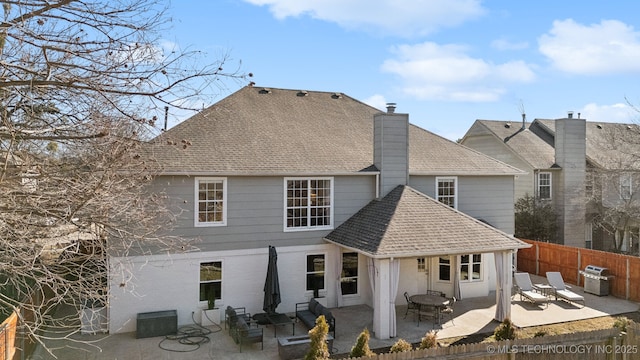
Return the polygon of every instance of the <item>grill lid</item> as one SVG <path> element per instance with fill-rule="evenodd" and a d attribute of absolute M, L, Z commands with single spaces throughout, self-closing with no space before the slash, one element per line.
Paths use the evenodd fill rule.
<path fill-rule="evenodd" d="M 593 275 L 601 276 L 605 276 L 609 275 L 609 271 L 608 268 L 601 267 L 594 265 L 587 265 L 584 271 L 585 273 Z"/>

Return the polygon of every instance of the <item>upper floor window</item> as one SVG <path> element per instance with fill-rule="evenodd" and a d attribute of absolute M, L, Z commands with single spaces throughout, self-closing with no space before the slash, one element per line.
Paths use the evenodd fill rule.
<path fill-rule="evenodd" d="M 347 253 L 343 253 L 342 271 L 341 282 L 341 290 L 343 295 L 352 295 L 358 293 L 358 254 L 354 252 Z"/>
<path fill-rule="evenodd" d="M 453 208 L 457 208 L 457 177 L 436 177 L 436 188 L 437 200 Z"/>
<path fill-rule="evenodd" d="M 306 268 L 306 290 L 314 291 L 314 297 L 318 297 L 318 291 L 325 288 L 325 254 L 313 254 L 311 255 L 307 255 Z"/>
<path fill-rule="evenodd" d="M 316 178 L 312 179 L 294 178 L 287 178 L 285 181 L 285 230 L 300 230 L 331 229 L 333 224 L 333 178 Z"/>
<path fill-rule="evenodd" d="M 551 199 L 551 186 L 552 176 L 550 172 L 538 172 L 537 175 L 537 193 L 539 199 Z"/>
<path fill-rule="evenodd" d="M 621 174 L 620 177 L 620 198 L 626 200 L 631 199 L 633 190 L 632 187 L 632 178 L 631 174 Z"/>
<path fill-rule="evenodd" d="M 482 254 L 472 254 L 468 255 L 460 255 L 460 281 L 480 281 L 482 278 L 481 268 L 482 268 Z"/>
<path fill-rule="evenodd" d="M 226 178 L 198 177 L 195 180 L 195 190 L 196 196 L 195 207 L 195 226 L 222 226 L 226 225 L 226 219 L 227 201 L 226 196 L 227 192 L 226 185 Z"/>

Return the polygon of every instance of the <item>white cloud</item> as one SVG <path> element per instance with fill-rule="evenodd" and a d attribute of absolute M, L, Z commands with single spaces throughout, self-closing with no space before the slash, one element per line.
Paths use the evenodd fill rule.
<path fill-rule="evenodd" d="M 580 117 L 585 119 L 590 122 L 604 122 L 627 123 L 631 123 L 637 121 L 638 113 L 633 110 L 628 104 L 618 103 L 611 105 L 599 105 L 595 103 L 589 103 L 580 110 Z"/>
<path fill-rule="evenodd" d="M 502 64 L 493 64 L 482 59 L 474 58 L 467 55 L 467 48 L 457 44 L 441 45 L 429 42 L 415 45 L 400 45 L 391 50 L 397 57 L 385 61 L 381 67 L 382 71 L 398 75 L 404 82 L 404 91 L 420 99 L 483 102 L 498 100 L 505 91 L 505 85 L 513 83 L 524 83 L 534 81 L 535 75 L 531 66 L 522 61 L 507 62 Z"/>
<path fill-rule="evenodd" d="M 280 19 L 299 16 L 309 16 L 313 18 L 336 23 L 345 28 L 371 30 L 382 34 L 390 33 L 403 36 L 424 35 L 445 27 L 452 27 L 480 16 L 485 13 L 480 0 L 326 0 L 244 0 L 254 5 L 267 6 L 276 18 Z"/>
<path fill-rule="evenodd" d="M 364 100 L 363 102 L 382 111 L 386 111 L 386 107 L 387 101 L 383 95 L 377 94 L 375 94 L 365 99 Z"/>
<path fill-rule="evenodd" d="M 581 74 L 598 74 L 640 71 L 640 33 L 636 32 L 633 27 L 616 20 L 604 20 L 597 24 L 593 24 L 588 26 L 577 23 L 571 19 L 560 21 L 555 21 L 549 33 L 542 35 L 538 40 L 540 52 L 550 59 L 554 67 L 567 72 Z"/>

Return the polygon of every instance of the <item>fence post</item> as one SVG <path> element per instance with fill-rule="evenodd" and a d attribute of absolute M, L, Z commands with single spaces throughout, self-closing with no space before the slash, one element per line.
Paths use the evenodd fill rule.
<path fill-rule="evenodd" d="M 630 259 L 628 256 L 626 259 L 626 270 L 625 289 L 625 299 L 628 300 L 630 299 Z"/>
<path fill-rule="evenodd" d="M 536 275 L 539 275 L 539 245 L 538 243 L 534 243 L 535 247 L 536 251 L 535 250 L 536 270 Z"/>
<path fill-rule="evenodd" d="M 578 248 L 577 253 L 577 258 L 578 256 L 577 263 L 577 286 L 580 286 L 580 269 L 582 269 L 581 260 L 581 252 L 580 248 Z"/>

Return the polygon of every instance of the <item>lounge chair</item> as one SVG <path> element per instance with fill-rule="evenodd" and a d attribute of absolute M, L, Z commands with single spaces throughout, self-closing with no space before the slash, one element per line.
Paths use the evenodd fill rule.
<path fill-rule="evenodd" d="M 535 304 L 544 303 L 548 307 L 549 298 L 535 291 L 530 277 L 529 273 L 523 272 L 521 273 L 515 273 L 514 278 L 518 292 L 520 295 L 521 301 L 523 297 Z"/>
<path fill-rule="evenodd" d="M 548 283 L 552 286 L 556 301 L 559 297 L 568 301 L 569 302 L 582 302 L 583 308 L 585 305 L 585 300 L 583 296 L 576 293 L 568 289 L 564 282 L 564 281 L 560 272 L 547 272 L 546 275 Z"/>

